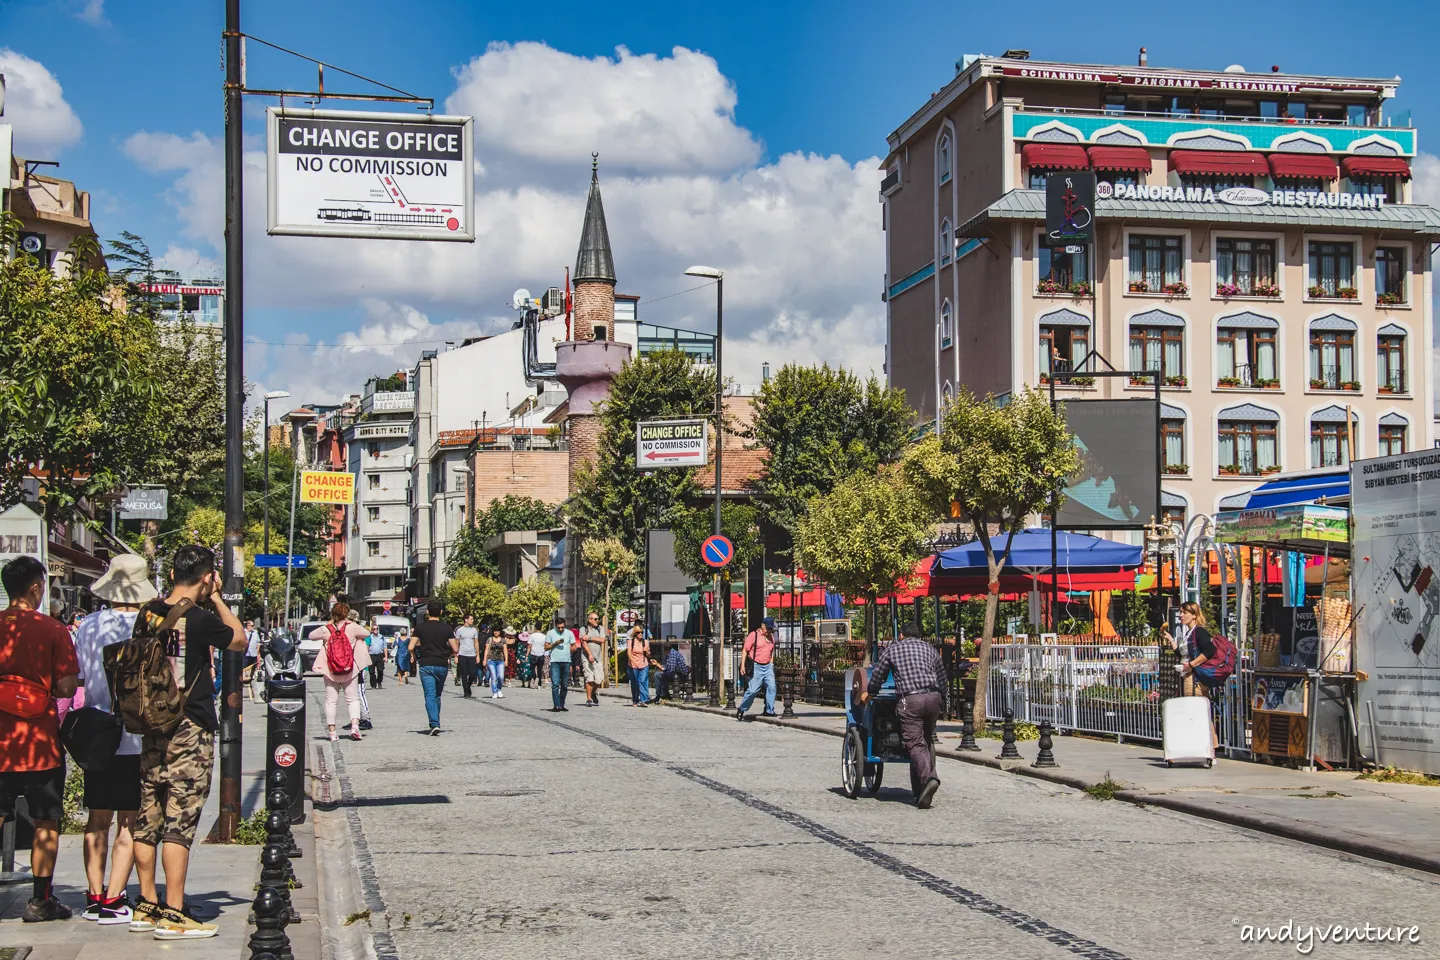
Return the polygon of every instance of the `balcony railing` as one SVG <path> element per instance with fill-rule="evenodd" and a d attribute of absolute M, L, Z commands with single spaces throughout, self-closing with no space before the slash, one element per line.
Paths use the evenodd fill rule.
<path fill-rule="evenodd" d="M 1402 372 L 1391 373 L 1383 377 L 1377 388 L 1377 393 L 1398 394 L 1403 394 L 1407 392 L 1404 373 Z"/>
<path fill-rule="evenodd" d="M 887 196 L 900 186 L 900 174 L 899 170 L 895 170 L 882 179 L 880 190 L 882 196 Z"/>
<path fill-rule="evenodd" d="M 1113 117 L 1210 123 L 1255 123 L 1303 126 L 1347 127 L 1359 130 L 1374 129 L 1379 125 L 1369 124 L 1351 124 L 1348 119 L 1337 119 L 1310 117 L 1235 115 L 1216 112 L 1180 111 L 1150 111 L 1132 110 L 1114 106 L 1102 108 L 1034 105 L 1027 103 L 1022 110 L 1026 113 L 1044 113 L 1082 116 Z M 1387 129 L 1410 129 L 1391 127 Z"/>
<path fill-rule="evenodd" d="M 1223 476 L 1261 476 L 1279 472 L 1281 468 L 1279 464 L 1257 459 L 1254 454 L 1239 454 L 1233 458 L 1230 463 L 1221 463 L 1217 465 L 1217 472 Z"/>
<path fill-rule="evenodd" d="M 1259 377 L 1257 367 L 1252 364 L 1239 364 L 1234 367 L 1232 373 L 1220 375 L 1217 379 L 1217 386 L 1224 388 L 1278 389 L 1280 385 L 1278 377 Z"/>
<path fill-rule="evenodd" d="M 1357 392 L 1361 389 L 1359 381 L 1351 379 L 1344 379 L 1344 375 L 1354 376 L 1349 370 L 1342 374 L 1342 368 L 1338 366 L 1324 366 L 1317 369 L 1312 367 L 1309 380 L 1310 389 L 1325 390 L 1343 390 Z"/>

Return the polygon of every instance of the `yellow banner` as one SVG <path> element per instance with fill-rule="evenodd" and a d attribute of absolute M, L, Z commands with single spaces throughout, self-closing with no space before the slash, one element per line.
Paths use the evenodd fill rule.
<path fill-rule="evenodd" d="M 349 473 L 322 471 L 301 471 L 301 476 L 300 501 L 350 505 L 354 503 L 355 476 Z"/>

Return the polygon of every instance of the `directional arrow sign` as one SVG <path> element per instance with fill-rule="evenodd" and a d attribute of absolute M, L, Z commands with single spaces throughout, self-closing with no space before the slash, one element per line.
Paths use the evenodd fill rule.
<path fill-rule="evenodd" d="M 724 536 L 717 534 L 709 537 L 701 545 L 702 560 L 709 566 L 718 569 L 727 565 L 733 557 L 734 551 L 732 542 Z"/>
<path fill-rule="evenodd" d="M 308 555 L 258 554 L 254 556 L 254 567 L 259 568 L 283 568 L 287 567 L 299 569 L 308 569 Z"/>
<path fill-rule="evenodd" d="M 636 435 L 636 469 L 645 470 L 669 467 L 692 467 L 705 465 L 708 461 L 708 422 L 702 419 L 637 422 Z"/>

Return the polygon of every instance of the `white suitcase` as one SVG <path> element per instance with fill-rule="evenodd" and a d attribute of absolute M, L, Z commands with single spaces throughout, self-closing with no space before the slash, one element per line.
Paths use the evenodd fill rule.
<path fill-rule="evenodd" d="M 1211 702 L 1207 697 L 1174 697 L 1163 702 L 1162 721 L 1164 757 L 1167 767 L 1176 762 L 1203 762 L 1207 768 L 1213 766 L 1214 750 L 1212 743 Z"/>

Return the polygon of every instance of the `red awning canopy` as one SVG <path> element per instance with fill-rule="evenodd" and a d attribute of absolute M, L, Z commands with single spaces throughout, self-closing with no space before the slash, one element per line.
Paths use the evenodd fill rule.
<path fill-rule="evenodd" d="M 1275 177 L 1335 180 L 1338 176 L 1338 166 L 1334 158 L 1326 155 L 1287 153 L 1269 154 L 1270 169 Z"/>
<path fill-rule="evenodd" d="M 1180 174 L 1201 174 L 1255 176 L 1269 176 L 1270 168 L 1263 154 L 1241 151 L 1172 150 L 1169 156 L 1169 169 Z"/>
<path fill-rule="evenodd" d="M 1411 168 L 1405 159 L 1397 157 L 1369 156 L 1353 156 L 1345 158 L 1341 161 L 1341 167 L 1346 177 L 1383 176 L 1391 176 L 1398 175 L 1407 180 L 1411 178 Z"/>
<path fill-rule="evenodd" d="M 1022 162 L 1025 167 L 1031 169 L 1047 169 L 1070 170 L 1088 169 L 1090 165 L 1089 157 L 1084 147 L 1076 144 L 1030 143 L 1022 147 Z"/>
<path fill-rule="evenodd" d="M 1089 148 L 1089 158 L 1095 170 L 1140 171 L 1148 172 L 1151 168 L 1151 158 L 1148 150 L 1142 147 L 1126 146 L 1094 146 Z"/>

